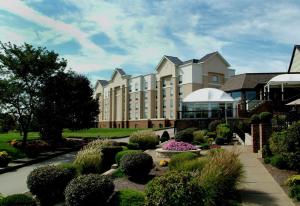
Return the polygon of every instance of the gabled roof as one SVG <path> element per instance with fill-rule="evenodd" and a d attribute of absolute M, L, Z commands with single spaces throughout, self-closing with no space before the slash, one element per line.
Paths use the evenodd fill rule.
<path fill-rule="evenodd" d="M 179 58 L 171 56 L 164 55 L 157 66 L 156 65 L 156 69 L 157 71 L 160 65 L 161 65 L 165 58 L 166 59 L 167 59 L 177 66 L 182 64 L 182 62 Z"/>
<path fill-rule="evenodd" d="M 257 85 L 262 84 L 267 84 L 269 80 L 278 75 L 284 73 L 246 73 L 242 74 L 236 75 L 233 76 L 225 82 L 225 84 L 220 88 L 223 90 L 228 92 L 229 91 L 235 91 L 245 89 L 254 89 Z"/>
<path fill-rule="evenodd" d="M 95 86 L 94 90 L 95 89 L 96 89 L 99 84 L 103 87 L 105 87 L 109 82 L 106 80 L 97 80 Z"/>
<path fill-rule="evenodd" d="M 182 64 L 182 62 L 179 58 L 171 56 L 167 56 L 165 55 L 166 58 L 170 60 L 170 61 L 176 65 L 178 65 Z"/>
<path fill-rule="evenodd" d="M 111 79 L 111 81 L 114 77 L 116 73 L 118 73 L 122 76 L 126 76 L 126 74 L 123 69 L 119 68 L 116 68 L 112 74 Z"/>
<path fill-rule="evenodd" d="M 296 48 L 299 52 L 300 50 L 300 45 L 294 45 L 294 47 L 290 62 L 288 70 L 288 72 L 289 74 L 293 63 L 293 62 L 296 50 Z"/>
<path fill-rule="evenodd" d="M 212 57 L 216 55 L 218 55 L 223 61 L 227 66 L 231 66 L 230 65 L 218 51 L 217 51 L 204 55 L 201 59 L 200 57 L 199 62 L 205 62 L 211 58 Z"/>

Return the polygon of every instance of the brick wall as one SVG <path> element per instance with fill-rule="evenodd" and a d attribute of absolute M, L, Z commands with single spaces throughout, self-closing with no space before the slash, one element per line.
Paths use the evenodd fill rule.
<path fill-rule="evenodd" d="M 272 131 L 272 124 L 260 124 L 259 127 L 260 145 L 259 143 L 260 147 L 260 152 L 262 152 L 263 146 L 267 144 L 270 137 L 271 137 Z"/>
<path fill-rule="evenodd" d="M 251 124 L 251 135 L 253 138 L 253 152 L 256 153 L 257 153 L 260 148 L 260 129 L 259 124 Z"/>

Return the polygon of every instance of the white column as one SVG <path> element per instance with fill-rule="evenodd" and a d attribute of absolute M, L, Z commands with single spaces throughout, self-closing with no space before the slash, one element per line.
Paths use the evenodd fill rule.
<path fill-rule="evenodd" d="M 282 100 L 284 100 L 284 86 L 282 82 L 281 87 L 281 92 Z"/>

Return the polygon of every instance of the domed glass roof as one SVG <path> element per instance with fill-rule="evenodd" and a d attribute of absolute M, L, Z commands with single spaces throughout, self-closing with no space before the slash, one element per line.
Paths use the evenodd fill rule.
<path fill-rule="evenodd" d="M 183 102 L 234 102 L 234 100 L 230 95 L 223 91 L 215 88 L 204 88 L 195 91 L 190 94 L 183 99 Z"/>

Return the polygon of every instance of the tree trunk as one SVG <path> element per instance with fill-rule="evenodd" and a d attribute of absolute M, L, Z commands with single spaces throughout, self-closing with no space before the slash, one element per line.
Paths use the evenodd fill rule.
<path fill-rule="evenodd" d="M 27 129 L 23 130 L 23 135 L 22 146 L 25 147 L 27 142 L 28 135 L 28 131 L 26 130 Z"/>

